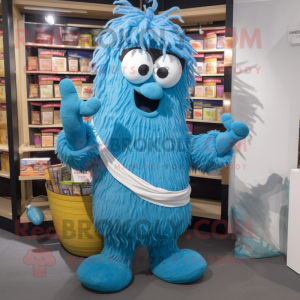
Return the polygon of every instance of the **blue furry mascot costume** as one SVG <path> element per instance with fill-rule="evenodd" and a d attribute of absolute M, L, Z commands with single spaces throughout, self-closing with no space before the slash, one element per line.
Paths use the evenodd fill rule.
<path fill-rule="evenodd" d="M 79 99 L 73 83 L 67 78 L 60 83 L 60 90 L 62 98 L 61 115 L 64 130 L 58 135 L 57 152 L 62 162 L 77 170 L 84 171 L 91 170 L 93 175 L 93 209 L 94 225 L 104 238 L 104 248 L 101 254 L 87 258 L 79 267 L 77 274 L 83 285 L 94 290 L 105 292 L 113 292 L 121 290 L 131 282 L 132 276 L 131 267 L 135 250 L 139 246 L 148 246 L 151 269 L 154 275 L 163 280 L 172 283 L 187 283 L 200 279 L 206 268 L 206 261 L 195 251 L 177 248 L 177 239 L 187 228 L 191 219 L 189 172 L 191 166 L 206 173 L 230 164 L 233 153 L 232 148 L 235 143 L 248 135 L 249 129 L 244 123 L 234 122 L 230 115 L 223 114 L 222 120 L 227 131 L 223 133 L 215 131 L 200 136 L 189 136 L 185 118 L 186 112 L 189 108 L 189 88 L 195 86 L 193 49 L 181 28 L 169 20 L 173 18 L 182 18 L 168 14 L 179 8 L 173 8 L 159 15 L 155 15 L 157 0 L 144 12 L 133 7 L 127 0 L 117 1 L 114 13 L 124 15 L 107 23 L 108 28 L 99 34 L 97 48 L 92 62 L 97 73 L 94 83 L 95 97 L 85 102 Z M 93 116 L 92 123 L 83 123 L 82 116 Z"/>

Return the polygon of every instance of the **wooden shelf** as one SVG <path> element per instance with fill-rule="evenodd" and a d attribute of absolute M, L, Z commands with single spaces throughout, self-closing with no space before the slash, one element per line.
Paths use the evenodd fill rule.
<path fill-rule="evenodd" d="M 191 205 L 192 209 L 191 214 L 193 216 L 205 218 L 214 219 L 218 220 L 221 219 L 221 201 L 215 200 L 193 198 L 192 198 L 191 199 Z"/>
<path fill-rule="evenodd" d="M 27 71 L 24 73 L 29 74 L 44 74 L 49 75 L 53 74 L 62 75 L 96 75 L 96 73 L 86 72 L 72 72 L 68 71 L 64 72 L 50 71 Z"/>
<path fill-rule="evenodd" d="M 61 101 L 61 98 L 27 98 L 28 103 L 29 102 L 33 102 L 38 101 L 36 102 L 51 101 Z M 89 98 L 84 97 L 80 97 L 81 100 L 88 100 Z"/>
<path fill-rule="evenodd" d="M 10 178 L 10 173 L 9 172 L 1 171 L 0 172 L 0 177 L 5 178 Z"/>
<path fill-rule="evenodd" d="M 184 22 L 184 25 L 182 25 L 179 20 L 175 19 L 172 20 L 174 23 L 179 24 L 182 26 L 189 26 L 204 25 L 210 22 L 223 21 L 226 19 L 226 5 L 217 5 L 213 6 L 197 7 L 187 9 L 183 9 L 180 11 L 175 11 L 170 14 L 171 15 L 180 15 Z M 163 13 L 163 11 L 158 11 L 159 14 Z"/>
<path fill-rule="evenodd" d="M 199 50 L 196 52 L 201 53 L 221 53 L 225 51 L 224 49 L 202 49 L 204 50 Z"/>
<path fill-rule="evenodd" d="M 12 220 L 12 210 L 11 199 L 9 198 L 0 197 L 0 216 L 7 218 Z"/>
<path fill-rule="evenodd" d="M 71 3 L 68 1 L 64 1 L 54 0 L 50 1 L 32 0 L 14 0 L 14 4 L 20 13 L 21 12 L 31 14 L 40 14 L 44 16 L 47 9 L 51 8 L 53 13 L 53 9 L 58 9 L 54 14 L 61 16 L 65 16 L 75 18 L 87 18 L 101 20 L 107 20 L 118 17 L 120 15 L 114 15 L 112 10 L 116 7 L 111 4 L 89 3 L 82 1 L 80 2 L 74 1 Z M 63 25 L 67 26 L 84 27 L 80 24 L 69 24 L 73 21 L 67 18 L 67 23 Z M 92 24 L 87 28 L 99 28 L 99 26 L 93 26 Z M 34 9 L 36 7 L 41 8 L 41 10 Z M 32 7 L 33 9 L 29 9 Z"/>
<path fill-rule="evenodd" d="M 19 180 L 22 181 L 38 180 L 45 180 L 45 176 L 19 176 Z"/>
<path fill-rule="evenodd" d="M 51 125 L 28 125 L 29 128 L 61 128 L 64 126 L 61 124 L 55 124 Z"/>
<path fill-rule="evenodd" d="M 40 152 L 51 151 L 55 151 L 55 147 L 41 148 L 36 148 L 35 145 L 28 145 L 30 146 L 26 146 L 20 147 L 20 154 L 27 152 Z"/>
<path fill-rule="evenodd" d="M 51 48 L 66 49 L 70 49 L 87 50 L 94 50 L 98 47 L 85 47 L 79 46 L 63 45 L 59 45 L 45 44 L 29 43 L 30 42 L 24 44 L 26 45 L 24 46 L 29 47 L 46 48 Z M 104 26 L 103 27 L 104 29 Z"/>
<path fill-rule="evenodd" d="M 4 151 L 8 152 L 8 145 L 6 145 L 0 144 L 0 151 Z"/>
<path fill-rule="evenodd" d="M 37 207 L 41 209 L 44 214 L 44 221 L 52 221 L 52 216 L 47 196 L 42 196 L 40 197 L 33 197 L 27 200 L 27 205 L 31 205 L 33 207 Z M 23 223 L 30 223 L 30 222 L 27 216 L 27 209 L 25 209 L 25 210 L 21 216 L 20 218 L 20 222 Z"/>
<path fill-rule="evenodd" d="M 202 27 L 200 28 L 204 31 L 221 30 L 226 29 L 226 27 L 224 26 L 217 26 L 213 27 Z M 188 28 L 184 29 L 184 28 L 182 29 L 186 32 L 195 32 L 195 30 L 198 34 L 199 30 L 199 26 L 192 28 Z"/>
<path fill-rule="evenodd" d="M 223 72 L 222 74 L 200 74 L 202 78 L 203 77 L 214 77 L 219 76 L 217 77 L 222 76 L 224 76 Z"/>
<path fill-rule="evenodd" d="M 210 121 L 202 120 L 190 119 L 186 119 L 187 122 L 198 122 L 209 123 L 222 124 L 222 121 Z"/>
<path fill-rule="evenodd" d="M 204 174 L 202 172 L 198 171 L 194 172 L 196 171 L 190 171 L 189 176 L 192 177 L 204 178 L 218 180 L 222 180 L 222 175 L 220 174 L 218 175 L 214 175 Z"/>
<path fill-rule="evenodd" d="M 216 98 L 202 97 L 190 97 L 191 99 L 200 100 L 214 100 L 217 101 L 215 100 L 222 101 L 223 101 L 223 98 Z"/>

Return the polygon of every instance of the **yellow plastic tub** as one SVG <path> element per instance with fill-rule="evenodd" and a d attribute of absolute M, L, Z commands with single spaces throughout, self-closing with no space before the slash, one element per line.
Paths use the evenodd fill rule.
<path fill-rule="evenodd" d="M 90 196 L 81 197 L 77 196 L 67 196 L 55 193 L 50 191 L 46 188 L 54 225 L 60 241 L 67 251 L 77 256 L 88 257 L 92 255 L 99 254 L 102 250 L 104 246 L 103 238 L 99 235 L 93 225 L 92 206 L 92 197 Z"/>

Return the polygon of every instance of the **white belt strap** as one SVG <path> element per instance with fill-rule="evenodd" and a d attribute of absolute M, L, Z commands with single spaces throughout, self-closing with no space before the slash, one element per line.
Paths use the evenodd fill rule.
<path fill-rule="evenodd" d="M 180 207 L 185 205 L 190 202 L 190 198 L 191 188 L 189 184 L 186 189 L 179 191 L 168 191 L 164 189 L 155 187 L 126 169 L 110 152 L 106 146 L 101 140 L 98 135 L 97 140 L 100 145 L 100 156 L 103 162 L 107 169 L 114 178 L 129 189 L 139 197 L 144 200 L 156 205 L 167 207 Z"/>

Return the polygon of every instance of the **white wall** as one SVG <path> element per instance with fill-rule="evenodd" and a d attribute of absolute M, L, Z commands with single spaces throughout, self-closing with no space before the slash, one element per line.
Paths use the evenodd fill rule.
<path fill-rule="evenodd" d="M 289 26 L 300 25 L 300 0 L 292 0 L 257 1 L 251 0 L 234 0 L 234 17 L 233 26 L 241 40 L 241 29 L 246 29 L 250 38 L 257 27 L 260 31 L 262 48 L 258 50 L 256 41 L 251 50 L 246 42 L 242 50 L 239 41 L 233 52 L 233 69 L 240 66 L 244 71 L 240 74 L 233 74 L 232 97 L 232 115 L 235 120 L 245 122 L 250 128 L 250 135 L 247 139 L 247 150 L 242 149 L 233 162 L 238 170 L 232 170 L 230 176 L 229 203 L 229 213 L 231 222 L 231 206 L 238 201 L 251 213 L 253 223 L 258 223 L 268 242 L 285 252 L 286 244 L 287 205 L 288 201 L 284 182 L 289 178 L 290 169 L 297 167 L 297 159 L 299 128 L 300 94 L 300 45 L 290 45 L 287 40 Z M 252 67 L 250 75 L 245 73 L 245 66 Z M 258 75 L 255 66 L 260 69 Z M 245 170 L 242 165 L 246 165 Z"/>

